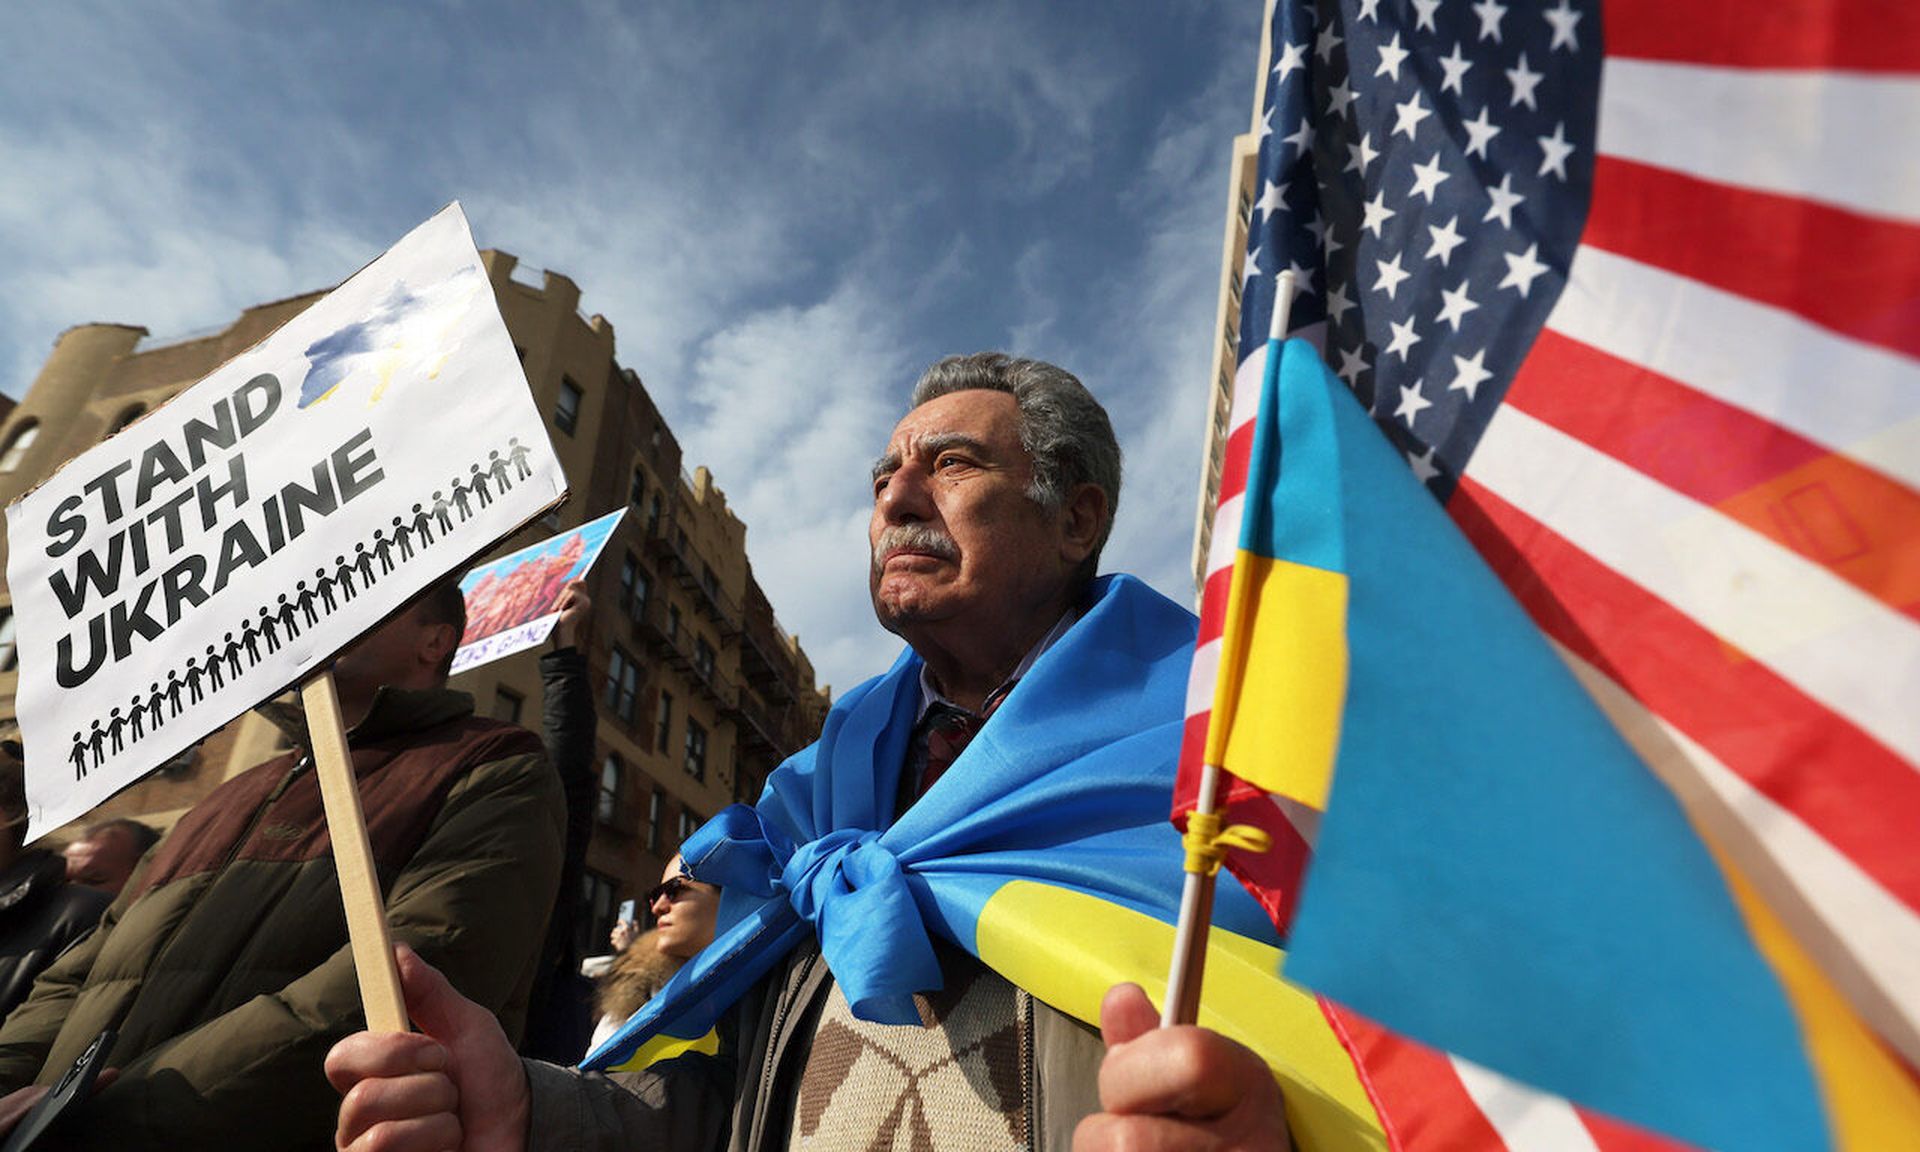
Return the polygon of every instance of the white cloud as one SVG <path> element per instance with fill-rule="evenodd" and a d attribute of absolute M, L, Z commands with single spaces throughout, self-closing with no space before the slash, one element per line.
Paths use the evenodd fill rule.
<path fill-rule="evenodd" d="M 1128 453 L 1127 493 L 1109 558 L 1184 601 L 1229 136 L 1243 127 L 1252 84 L 1254 16 L 1201 10 L 1071 11 L 1006 3 L 931 9 L 833 2 L 803 7 L 630 6 L 597 0 L 537 12 L 396 5 L 351 15 L 212 3 L 175 10 L 49 6 L 30 10 L 0 91 L 0 245 L 11 261 L 0 300 L 0 389 L 20 393 L 61 329 L 91 319 L 147 324 L 160 337 L 228 323 L 242 307 L 339 281 L 450 199 L 462 199 L 480 242 L 568 275 L 583 288 L 582 308 L 614 322 L 621 361 L 639 371 L 695 465 L 706 464 L 749 529 L 750 555 L 784 625 L 801 636 L 822 678 L 843 689 L 886 666 L 899 646 L 873 623 L 865 592 L 866 463 L 879 451 L 919 368 L 939 354 L 997 346 L 1062 362 L 1107 400 Z"/>

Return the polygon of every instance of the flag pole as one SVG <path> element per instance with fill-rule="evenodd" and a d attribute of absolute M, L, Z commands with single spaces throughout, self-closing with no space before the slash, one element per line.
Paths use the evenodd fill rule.
<path fill-rule="evenodd" d="M 368 1029 L 374 1032 L 405 1032 L 409 1027 L 376 869 L 348 748 L 344 722 L 330 667 L 306 679 L 300 688 L 316 775 L 318 780 Z"/>
<path fill-rule="evenodd" d="M 1214 686 L 1214 703 L 1209 715 L 1205 756 L 1194 808 L 1189 815 L 1184 883 L 1160 1026 L 1196 1024 L 1219 860 L 1216 848 L 1210 853 L 1195 852 L 1195 840 L 1206 840 L 1209 850 L 1218 834 L 1218 797 L 1226 731 L 1237 703 L 1239 678 L 1235 671 L 1244 641 L 1244 589 L 1235 584 L 1230 586 L 1219 667 Z M 1280 342 L 1285 337 L 1297 274 L 1284 269 L 1277 277 L 1268 341 L 1269 372 L 1276 371 Z"/>

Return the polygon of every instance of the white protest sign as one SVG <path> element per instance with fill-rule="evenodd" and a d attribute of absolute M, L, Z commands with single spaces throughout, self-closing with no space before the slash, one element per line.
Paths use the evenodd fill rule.
<path fill-rule="evenodd" d="M 18 622 L 20 679 L 16 706 L 26 754 L 30 837 L 75 818 L 250 707 L 321 668 L 336 653 L 415 595 L 565 497 L 566 485 L 459 207 L 455 203 L 269 337 L 128 428 L 73 460 L 7 510 L 10 585 Z"/>
<path fill-rule="evenodd" d="M 451 666 L 455 674 L 544 643 L 560 619 L 558 605 L 570 581 L 583 578 L 601 554 L 626 511 L 624 507 L 575 528 L 470 570 L 460 583 L 467 611 L 467 626 Z"/>

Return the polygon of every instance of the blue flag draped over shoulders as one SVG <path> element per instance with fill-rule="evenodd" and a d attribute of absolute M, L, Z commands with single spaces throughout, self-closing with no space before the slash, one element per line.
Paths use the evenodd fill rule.
<path fill-rule="evenodd" d="M 682 846 L 691 872 L 723 889 L 718 938 L 582 1064 L 589 1069 L 632 1067 L 685 1048 L 811 932 L 855 1014 L 874 1022 L 917 1022 L 912 995 L 942 986 L 932 940 L 935 934 L 995 967 L 995 956 L 982 954 L 977 931 L 986 903 L 1013 881 L 1029 881 L 1081 894 L 1170 923 L 1177 913 L 1182 850 L 1168 815 L 1197 620 L 1190 613 L 1129 576 L 1096 580 L 1089 609 L 1031 668 L 946 773 L 896 822 L 894 815 L 907 744 L 918 713 L 922 661 L 909 650 L 885 675 L 851 690 L 831 710 L 820 739 L 776 770 L 757 806 L 730 806 Z M 1235 933 L 1271 942 L 1272 924 L 1238 885 L 1220 886 L 1214 923 Z"/>

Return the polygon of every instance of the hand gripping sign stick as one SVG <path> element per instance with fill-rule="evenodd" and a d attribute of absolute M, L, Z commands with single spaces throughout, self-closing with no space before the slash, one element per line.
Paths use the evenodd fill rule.
<path fill-rule="evenodd" d="M 349 938 L 369 1032 L 405 1032 L 409 1027 L 381 891 L 350 757 L 345 727 L 330 666 L 302 682 L 300 691 L 348 928 Z"/>
<path fill-rule="evenodd" d="M 1194 809 L 1188 816 L 1184 886 L 1161 1021 L 1161 1027 L 1197 1023 L 1217 874 L 1226 848 L 1264 852 L 1270 846 L 1265 832 L 1246 826 L 1221 827 L 1217 809 L 1221 770 L 1243 679 L 1239 672 L 1245 661 L 1247 588 L 1238 575 L 1230 583 L 1205 747 L 1204 762 Z M 1295 284 L 1295 273 L 1286 270 L 1279 275 L 1269 334 L 1270 344 L 1284 337 Z"/>

